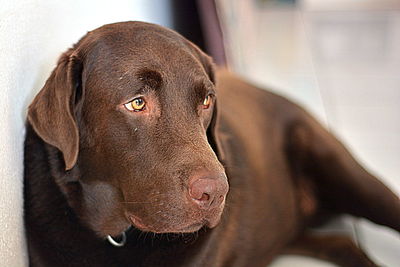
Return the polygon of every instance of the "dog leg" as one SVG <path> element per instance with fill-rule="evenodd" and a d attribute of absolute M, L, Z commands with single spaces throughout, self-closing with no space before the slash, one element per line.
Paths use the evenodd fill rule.
<path fill-rule="evenodd" d="M 313 257 L 331 262 L 337 264 L 342 267 L 378 267 L 350 238 L 345 236 L 331 235 L 324 236 L 318 235 L 305 234 L 305 235 L 293 242 L 284 250 L 283 254 L 293 254 Z"/>
<path fill-rule="evenodd" d="M 318 205 L 321 210 L 328 210 L 340 213 L 348 213 L 357 216 L 366 218 L 376 223 L 390 227 L 400 232 L 400 199 L 389 189 L 375 177 L 366 171 L 352 156 L 340 142 L 309 115 L 302 111 L 297 114 L 302 114 L 290 128 L 288 133 L 289 137 L 288 152 L 288 156 L 294 171 L 294 176 L 308 177 L 314 186 L 314 192 L 318 200 Z"/>

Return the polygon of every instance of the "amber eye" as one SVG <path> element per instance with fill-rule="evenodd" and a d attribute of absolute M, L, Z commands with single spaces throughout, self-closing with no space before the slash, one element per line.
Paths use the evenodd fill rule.
<path fill-rule="evenodd" d="M 125 104 L 124 103 L 125 108 L 126 108 L 131 111 L 141 111 L 145 109 L 146 104 L 143 98 L 141 97 L 137 97 L 131 101 Z"/>
<path fill-rule="evenodd" d="M 203 105 L 203 109 L 208 109 L 211 103 L 211 95 L 207 95 L 204 99 L 202 105 Z"/>

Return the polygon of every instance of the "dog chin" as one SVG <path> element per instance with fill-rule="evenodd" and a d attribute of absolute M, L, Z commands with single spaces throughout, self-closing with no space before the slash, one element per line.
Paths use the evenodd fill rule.
<path fill-rule="evenodd" d="M 151 232 L 157 234 L 171 233 L 171 234 L 175 233 L 179 234 L 180 233 L 193 233 L 199 231 L 202 227 L 212 228 L 216 227 L 219 223 L 220 219 L 219 218 L 215 220 L 203 220 L 200 222 L 193 223 L 188 225 L 175 227 L 161 227 L 159 228 L 155 226 L 149 226 L 142 224 L 138 225 L 134 224 L 131 226 L 143 232 Z"/>
<path fill-rule="evenodd" d="M 145 223 L 142 219 L 137 216 L 133 215 L 129 217 L 130 224 L 124 226 L 120 225 L 119 230 L 115 229 L 108 229 L 106 236 L 110 235 L 115 237 L 127 232 L 131 229 L 136 229 L 143 232 L 148 232 L 158 234 L 162 234 L 169 233 L 171 234 L 192 233 L 196 232 L 205 227 L 210 229 L 216 227 L 220 223 L 221 219 L 222 212 L 217 212 L 206 217 L 196 221 L 188 222 L 177 222 L 176 224 L 164 225 L 158 225 Z"/>
<path fill-rule="evenodd" d="M 141 226 L 136 225 L 132 225 L 132 227 L 144 232 L 149 232 L 157 234 L 172 233 L 191 233 L 199 231 L 200 229 L 206 225 L 206 221 L 201 223 L 195 223 L 187 226 L 174 228 L 175 227 L 164 227 L 158 228 L 154 226 L 149 226 L 139 225 Z"/>

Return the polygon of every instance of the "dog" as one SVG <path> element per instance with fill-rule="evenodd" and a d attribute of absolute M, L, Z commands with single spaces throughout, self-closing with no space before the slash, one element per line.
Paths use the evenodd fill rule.
<path fill-rule="evenodd" d="M 163 266 L 186 267 L 265 267 L 277 254 L 288 253 L 308 255 L 349 267 L 378 266 L 346 236 L 312 234 L 307 229 L 331 216 L 344 213 L 366 218 L 374 222 L 400 231 L 400 202 L 398 197 L 376 178 L 363 169 L 340 142 L 300 107 L 284 98 L 253 86 L 226 70 L 216 68 L 209 57 L 196 46 L 175 32 L 157 25 L 140 22 L 123 22 L 103 26 L 87 34 L 75 45 L 61 56 L 56 67 L 28 109 L 25 146 L 24 173 L 25 221 L 31 267 L 159 267 Z"/>

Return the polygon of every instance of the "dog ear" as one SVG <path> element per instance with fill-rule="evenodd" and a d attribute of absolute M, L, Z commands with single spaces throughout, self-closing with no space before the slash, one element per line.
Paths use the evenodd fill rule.
<path fill-rule="evenodd" d="M 222 146 L 221 137 L 221 133 L 219 121 L 218 105 L 218 101 L 216 98 L 215 100 L 212 117 L 209 125 L 207 131 L 207 135 L 208 141 L 219 159 L 222 163 L 224 161 L 225 157 Z M 217 81 L 216 80 L 216 69 L 214 64 L 212 58 L 205 53 L 197 46 L 191 42 L 187 40 L 185 40 L 188 46 L 191 50 L 196 56 L 199 60 L 203 67 L 211 82 L 216 86 Z"/>
<path fill-rule="evenodd" d="M 220 124 L 219 125 L 220 118 L 218 110 L 218 100 L 216 97 L 214 104 L 213 112 L 212 116 L 211 121 L 207 130 L 207 134 L 208 140 L 211 146 L 215 152 L 219 160 L 223 162 L 225 158 L 222 146 Z M 209 77 L 211 82 L 216 86 L 216 72 L 215 74 L 216 69 L 211 57 L 203 53 L 201 59 L 202 57 L 202 62 Z"/>
<path fill-rule="evenodd" d="M 81 77 L 82 65 L 78 57 L 74 54 L 72 48 L 60 57 L 57 65 L 41 90 L 30 105 L 28 111 L 28 120 L 38 135 L 46 142 L 56 147 L 62 152 L 65 164 L 65 169 L 69 170 L 76 164 L 79 147 L 79 133 L 74 111 L 77 99 L 82 94 L 76 91 L 81 88 Z"/>
<path fill-rule="evenodd" d="M 218 158 L 221 162 L 224 162 L 225 156 L 222 145 L 221 138 L 221 133 L 219 121 L 219 115 L 218 110 L 217 99 L 214 104 L 214 108 L 211 121 L 209 126 L 207 130 L 207 137 L 209 142 L 211 146 L 215 152 Z"/>

